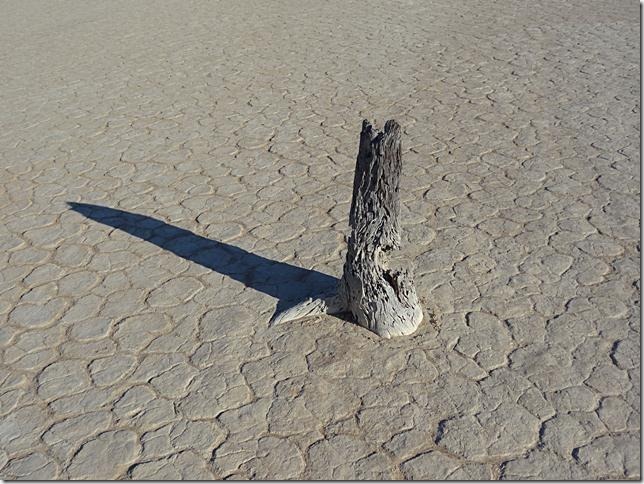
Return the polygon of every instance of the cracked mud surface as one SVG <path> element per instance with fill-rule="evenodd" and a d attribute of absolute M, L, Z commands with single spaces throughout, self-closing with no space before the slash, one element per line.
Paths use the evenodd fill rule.
<path fill-rule="evenodd" d="M 285 478 L 548 479 L 639 478 L 640 399 L 639 322 L 639 5 L 635 2 L 400 2 L 383 9 L 363 2 L 138 2 L 50 3 L 6 2 L 0 21 L 0 248 L 0 476 L 5 479 L 130 478 L 144 479 Z M 323 317 L 268 327 L 277 301 L 297 297 L 341 275 L 359 129 L 363 118 L 397 119 L 403 127 L 402 250 L 414 260 L 417 290 L 432 318 L 412 337 L 384 340 L 339 318 Z"/>

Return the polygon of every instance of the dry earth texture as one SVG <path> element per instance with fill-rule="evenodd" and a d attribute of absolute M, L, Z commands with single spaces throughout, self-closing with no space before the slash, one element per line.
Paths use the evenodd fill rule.
<path fill-rule="evenodd" d="M 0 18 L 0 329 L 0 476 L 5 479 L 420 478 L 488 479 L 640 478 L 639 227 L 639 6 L 637 2 L 492 2 L 366 1 L 164 2 L 3 2 Z M 402 253 L 415 260 L 415 282 L 428 318 L 413 336 L 387 340 L 331 315 L 269 326 L 275 307 L 337 282 L 342 272 L 358 136 L 362 119 L 397 119 L 403 127 Z"/>

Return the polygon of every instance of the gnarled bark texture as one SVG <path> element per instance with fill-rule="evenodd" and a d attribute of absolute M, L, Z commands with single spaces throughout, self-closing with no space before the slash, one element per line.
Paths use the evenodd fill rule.
<path fill-rule="evenodd" d="M 354 179 L 353 194 L 350 215 L 351 234 L 348 243 L 348 249 L 340 291 L 357 323 L 384 337 L 410 334 L 415 331 L 423 318 L 410 271 L 406 269 L 389 267 L 388 253 L 400 247 L 399 214 L 400 210 L 399 185 L 402 166 L 401 149 L 401 128 L 394 120 L 387 121 L 382 132 L 377 132 L 365 119 L 362 129 Z"/>
<path fill-rule="evenodd" d="M 389 254 L 400 246 L 399 211 L 400 213 L 399 184 L 402 165 L 401 154 L 401 128 L 394 120 L 388 120 L 382 132 L 376 132 L 366 119 L 362 126 L 354 180 L 350 219 L 351 232 L 343 275 L 336 294 L 326 294 L 312 297 L 273 317 L 273 323 L 297 319 L 318 314 L 331 314 L 350 311 L 358 324 L 386 338 L 413 333 L 424 318 L 416 293 L 411 273 L 408 269 L 390 267 Z"/>

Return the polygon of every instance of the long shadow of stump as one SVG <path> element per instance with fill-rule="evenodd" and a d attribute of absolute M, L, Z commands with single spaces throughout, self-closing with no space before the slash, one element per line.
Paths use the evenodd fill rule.
<path fill-rule="evenodd" d="M 234 246 L 197 235 L 187 230 L 166 223 L 152 217 L 98 205 L 72 202 L 67 202 L 70 208 L 88 218 L 123 231 L 133 236 L 151 243 L 178 256 L 241 282 L 246 286 L 278 299 L 275 313 L 282 311 L 298 300 L 308 297 L 312 293 L 335 292 L 339 279 L 323 273 L 268 259 Z"/>

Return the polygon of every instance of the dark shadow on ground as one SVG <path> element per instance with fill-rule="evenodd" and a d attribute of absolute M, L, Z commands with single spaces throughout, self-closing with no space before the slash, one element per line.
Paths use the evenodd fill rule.
<path fill-rule="evenodd" d="M 151 217 L 102 206 L 82 203 L 68 202 L 70 208 L 88 218 L 123 231 L 133 236 L 154 244 L 185 259 L 196 263 L 241 282 L 246 286 L 278 299 L 276 313 L 290 306 L 295 302 L 315 294 L 334 292 L 338 282 L 338 278 L 313 270 L 309 270 L 286 263 L 274 261 L 228 244 L 209 239 Z"/>

